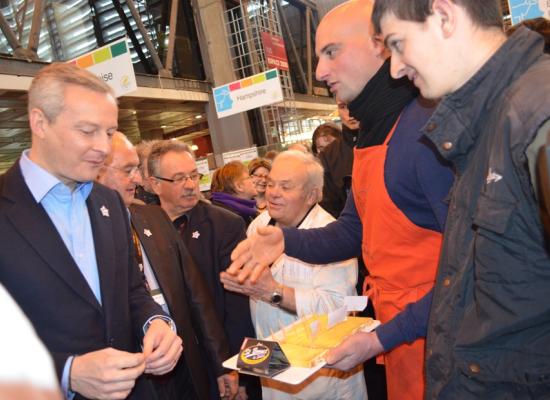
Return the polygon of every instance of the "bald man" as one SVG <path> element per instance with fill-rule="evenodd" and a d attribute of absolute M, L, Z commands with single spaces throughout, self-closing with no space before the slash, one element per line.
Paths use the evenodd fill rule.
<path fill-rule="evenodd" d="M 266 227 L 240 245 L 234 253 L 234 263 L 228 271 L 244 279 L 253 268 L 252 279 L 282 253 L 315 264 L 333 262 L 362 254 L 369 273 L 364 285 L 364 293 L 369 295 L 378 318 L 384 324 L 374 333 L 357 333 L 329 355 L 327 360 L 336 367 L 347 369 L 379 353 L 385 353 L 382 360 L 386 365 L 388 396 L 391 400 L 422 399 L 424 389 L 424 339 L 444 226 L 447 210 L 444 200 L 453 180 L 452 170 L 436 156 L 434 148 L 423 139 L 420 130 L 432 113 L 433 107 L 417 97 L 417 92 L 407 79 L 393 80 L 390 75 L 390 64 L 383 46 L 373 37 L 371 23 L 372 1 L 354 0 L 343 4 L 330 11 L 320 23 L 316 35 L 316 50 L 319 60 L 316 72 L 318 80 L 325 81 L 331 92 L 348 104 L 351 116 L 360 121 L 360 129 L 355 150 L 352 177 L 352 192 L 339 219 L 325 228 L 306 230 L 272 227 Z M 399 313 L 412 303 L 405 313 Z"/>
<path fill-rule="evenodd" d="M 136 205 L 134 197 L 137 184 L 141 184 L 141 176 L 139 170 L 139 159 L 135 148 L 121 131 L 113 134 L 111 151 L 98 175 L 97 181 L 117 191 L 123 199 L 131 214 L 131 223 L 138 264 L 147 288 L 151 296 L 174 321 L 178 332 L 183 339 L 184 351 L 180 361 L 171 373 L 158 379 L 150 377 L 159 400 L 195 400 L 208 398 L 207 369 L 211 369 L 216 376 L 221 397 L 227 399 L 236 395 L 238 378 L 235 372 L 226 374 L 221 364 L 229 355 L 227 340 L 213 306 L 213 300 L 202 276 L 168 217 L 160 207 L 152 205 Z M 205 346 L 206 355 L 198 344 L 197 339 Z"/>

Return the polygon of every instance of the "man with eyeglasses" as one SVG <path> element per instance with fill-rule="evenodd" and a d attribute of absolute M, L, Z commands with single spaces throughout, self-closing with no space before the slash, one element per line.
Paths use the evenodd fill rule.
<path fill-rule="evenodd" d="M 152 297 L 174 321 L 184 343 L 184 352 L 178 363 L 172 372 L 159 378 L 149 377 L 152 382 L 159 400 L 194 400 L 207 398 L 209 390 L 207 375 L 207 365 L 215 370 L 218 386 L 223 398 L 229 398 L 237 393 L 237 374 L 226 374 L 221 364 L 229 355 L 228 344 L 212 305 L 212 299 L 206 287 L 206 283 L 165 213 L 160 207 L 134 204 L 136 187 L 143 181 L 139 170 L 139 159 L 135 148 L 122 132 L 116 132 L 112 139 L 112 149 L 97 177 L 97 181 L 118 192 L 122 198 L 131 215 L 131 227 L 133 236 L 137 262 L 147 289 Z M 202 352 L 196 340 L 199 336 L 206 345 L 206 354 Z"/>
<path fill-rule="evenodd" d="M 160 199 L 162 207 L 180 233 L 187 248 L 206 281 L 214 299 L 215 308 L 229 340 L 231 354 L 238 353 L 244 337 L 254 337 L 254 330 L 252 325 L 247 297 L 226 291 L 220 281 L 219 274 L 231 264 L 230 255 L 234 247 L 245 238 L 245 225 L 243 219 L 231 212 L 203 201 L 199 189 L 200 177 L 193 154 L 187 145 L 176 141 L 161 141 L 154 145 L 149 156 L 148 165 L 151 186 Z M 245 380 L 249 399 L 261 398 L 261 394 L 253 392 L 255 384 L 241 377 L 241 382 Z M 212 382 L 210 399 L 220 398 L 215 386 Z M 239 395 L 244 399 L 245 389 L 242 385 L 239 389 Z M 210 378 L 213 382 L 216 378 L 211 374 Z M 259 386 L 254 389 L 259 391 Z"/>

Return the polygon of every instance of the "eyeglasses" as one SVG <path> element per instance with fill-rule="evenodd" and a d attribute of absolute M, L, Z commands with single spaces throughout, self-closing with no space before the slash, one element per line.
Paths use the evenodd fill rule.
<path fill-rule="evenodd" d="M 122 168 L 109 165 L 106 167 L 114 169 L 123 173 L 126 177 L 130 178 L 134 176 L 135 176 L 135 174 L 139 172 L 140 168 L 140 166 L 128 167 Z"/>
<path fill-rule="evenodd" d="M 172 178 L 167 178 L 156 176 L 154 176 L 155 178 L 166 182 L 179 184 L 188 182 L 186 180 L 190 180 L 194 182 L 198 182 L 203 176 L 203 174 L 197 173 L 196 172 L 188 175 L 177 175 Z"/>
<path fill-rule="evenodd" d="M 252 174 L 251 176 L 252 178 L 257 180 L 262 179 L 267 179 L 268 177 L 268 175 L 263 175 L 265 174 L 260 175 Z"/>

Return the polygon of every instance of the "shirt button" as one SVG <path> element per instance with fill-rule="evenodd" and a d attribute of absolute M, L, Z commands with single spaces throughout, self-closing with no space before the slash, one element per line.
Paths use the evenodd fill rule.
<path fill-rule="evenodd" d="M 448 287 L 450 286 L 451 282 L 452 281 L 448 278 L 445 278 L 443 281 L 443 286 Z"/>
<path fill-rule="evenodd" d="M 472 373 L 477 374 L 481 372 L 481 370 L 480 366 L 474 363 L 473 363 L 469 365 L 469 368 Z"/>
<path fill-rule="evenodd" d="M 430 348 L 429 350 L 428 348 L 426 352 L 428 357 L 431 357 L 433 354 L 433 350 Z"/>
<path fill-rule="evenodd" d="M 426 130 L 429 134 L 430 133 L 435 130 L 437 126 L 436 123 L 430 122 L 432 123 L 430 123 L 426 126 Z"/>
<path fill-rule="evenodd" d="M 452 149 L 453 145 L 453 143 L 451 142 L 444 142 L 442 146 L 444 150 L 447 150 L 448 151 Z"/>

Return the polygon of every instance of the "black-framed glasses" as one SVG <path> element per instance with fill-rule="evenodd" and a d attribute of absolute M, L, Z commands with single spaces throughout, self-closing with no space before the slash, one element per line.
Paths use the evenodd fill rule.
<path fill-rule="evenodd" d="M 194 182 L 198 182 L 203 176 L 204 175 L 197 172 L 186 175 L 177 175 L 172 178 L 167 178 L 158 176 L 154 176 L 154 178 L 167 182 L 171 183 L 175 183 L 179 184 L 188 182 L 187 181 L 187 180 L 191 180 Z"/>

